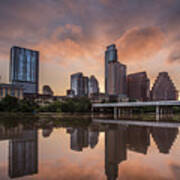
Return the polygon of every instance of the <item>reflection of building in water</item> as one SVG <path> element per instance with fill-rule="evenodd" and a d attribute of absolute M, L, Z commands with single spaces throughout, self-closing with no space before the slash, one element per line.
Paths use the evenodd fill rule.
<path fill-rule="evenodd" d="M 71 135 L 71 149 L 77 151 L 81 151 L 84 149 L 82 148 L 88 147 L 88 130 L 86 129 L 78 128 L 74 128 L 76 129 L 71 129 L 70 133 Z"/>
<path fill-rule="evenodd" d="M 5 128 L 4 126 L 0 126 L 0 140 L 6 140 L 16 138 L 21 137 L 23 133 L 23 126 L 21 125 L 16 126 L 18 127 L 10 128 Z"/>
<path fill-rule="evenodd" d="M 118 176 L 118 164 L 123 161 L 126 160 L 127 156 L 126 145 L 126 128 L 122 126 L 117 126 L 119 127 L 112 128 L 105 131 L 105 170 L 107 177 L 107 179 L 115 180 Z"/>
<path fill-rule="evenodd" d="M 151 130 L 152 136 L 154 140 L 157 145 L 158 148 L 161 153 L 169 153 L 170 150 L 177 136 L 179 131 L 178 132 L 178 128 L 167 128 L 155 127 L 157 128 L 152 128 Z"/>
<path fill-rule="evenodd" d="M 133 151 L 136 151 L 137 152 L 146 154 L 147 152 L 148 147 L 150 144 L 150 134 L 147 128 L 145 127 L 138 127 L 134 126 L 130 126 L 128 127 L 127 136 L 127 140 L 128 148 Z"/>
<path fill-rule="evenodd" d="M 97 145 L 98 141 L 99 133 L 98 131 L 92 131 L 90 130 L 88 134 L 89 141 L 89 145 L 92 149 L 93 148 Z"/>
<path fill-rule="evenodd" d="M 38 172 L 38 137 L 37 130 L 25 130 L 22 135 L 21 138 L 17 138 L 9 141 L 9 176 L 12 178 L 21 177 L 26 175 L 30 175 L 34 174 Z"/>
<path fill-rule="evenodd" d="M 99 132 L 81 128 L 67 128 L 67 134 L 68 132 L 71 136 L 71 149 L 77 151 L 82 151 L 84 147 L 85 148 L 89 146 L 92 148 L 94 148 L 98 142 Z"/>
<path fill-rule="evenodd" d="M 49 129 L 43 129 L 42 132 L 43 137 L 49 137 L 53 130 L 52 128 L 47 128 Z"/>

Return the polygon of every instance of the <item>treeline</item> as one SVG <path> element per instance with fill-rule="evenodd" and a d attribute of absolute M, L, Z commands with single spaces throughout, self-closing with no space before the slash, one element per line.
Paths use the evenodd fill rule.
<path fill-rule="evenodd" d="M 18 100 L 17 98 L 9 96 L 6 96 L 5 98 L 0 101 L 0 112 L 68 112 L 72 113 L 77 112 L 82 113 L 86 112 L 90 112 L 91 108 L 91 103 L 89 99 L 87 97 L 77 98 L 68 99 L 62 102 L 58 101 L 56 101 L 47 105 L 39 106 L 35 101 L 27 100 Z"/>

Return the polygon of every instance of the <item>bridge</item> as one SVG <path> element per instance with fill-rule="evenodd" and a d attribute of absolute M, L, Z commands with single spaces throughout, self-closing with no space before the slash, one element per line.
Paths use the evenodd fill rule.
<path fill-rule="evenodd" d="M 156 112 L 157 120 L 160 115 L 172 113 L 172 107 L 179 106 L 180 106 L 180 101 L 150 101 L 148 102 L 126 102 L 110 103 L 106 103 L 92 104 L 92 112 L 94 112 L 94 109 L 98 109 L 113 108 L 114 110 L 114 117 L 117 117 L 126 112 L 127 113 L 132 113 L 133 109 L 133 108 L 144 107 L 154 107 L 156 108 Z"/>

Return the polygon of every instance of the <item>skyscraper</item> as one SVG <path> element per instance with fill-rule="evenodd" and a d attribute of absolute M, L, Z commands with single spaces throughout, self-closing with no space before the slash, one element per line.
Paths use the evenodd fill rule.
<path fill-rule="evenodd" d="M 72 74 L 71 77 L 71 90 L 75 91 L 74 92 L 74 95 L 77 96 L 83 96 L 84 95 L 83 88 L 84 88 L 83 85 L 84 79 L 83 78 L 83 74 L 81 73 L 74 73 L 76 74 Z"/>
<path fill-rule="evenodd" d="M 11 48 L 10 67 L 10 82 L 12 82 L 13 83 L 11 84 L 20 85 L 22 88 L 23 86 L 24 94 L 34 94 L 38 93 L 39 75 L 39 53 L 40 52 L 18 47 L 13 47 Z"/>
<path fill-rule="evenodd" d="M 117 50 L 115 44 L 111 44 L 113 45 L 108 46 L 106 51 L 105 54 L 105 93 L 108 94 L 108 89 L 107 91 L 108 85 L 107 86 L 108 81 L 108 64 L 111 62 L 117 62 L 118 58 L 117 54 Z"/>
<path fill-rule="evenodd" d="M 160 72 L 152 88 L 151 93 L 151 98 L 153 101 L 166 100 L 177 100 L 178 98 L 178 92 L 173 82 L 170 78 L 167 72 Z"/>
<path fill-rule="evenodd" d="M 126 85 L 127 87 L 126 78 L 126 66 L 118 62 L 117 51 L 116 46 L 114 45 L 110 45 L 112 46 L 108 46 L 106 51 L 105 54 L 105 93 L 108 95 L 126 95 Z"/>
<path fill-rule="evenodd" d="M 125 95 L 126 93 L 126 66 L 122 64 L 121 64 L 118 62 L 110 62 L 109 64 L 108 62 L 107 73 L 108 71 L 107 84 L 107 94 L 110 95 L 118 95 L 122 94 Z"/>
<path fill-rule="evenodd" d="M 89 90 L 88 83 L 89 85 L 89 78 L 85 76 L 83 78 L 83 94 L 84 96 L 88 96 Z"/>
<path fill-rule="evenodd" d="M 98 94 L 99 92 L 99 84 L 96 78 L 94 77 L 96 76 L 91 76 L 89 79 L 89 85 L 88 83 L 89 89 L 89 96 L 93 95 L 94 94 Z"/>
<path fill-rule="evenodd" d="M 146 72 L 138 72 L 140 73 L 136 73 L 128 75 L 127 80 L 127 90 L 128 94 L 127 92 L 129 98 L 132 99 L 138 100 L 141 101 L 145 101 L 149 100 L 150 96 L 150 81 L 148 77 L 147 76 Z"/>
<path fill-rule="evenodd" d="M 76 73 L 71 75 L 71 89 L 73 92 L 74 96 L 87 96 L 91 94 L 94 94 L 99 92 L 99 85 L 97 79 L 96 80 L 95 76 L 91 76 L 90 79 L 88 77 L 84 76 L 83 77 L 83 73 Z"/>

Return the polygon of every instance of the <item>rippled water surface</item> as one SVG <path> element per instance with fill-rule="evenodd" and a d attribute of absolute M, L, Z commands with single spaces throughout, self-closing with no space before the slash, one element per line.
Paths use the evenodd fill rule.
<path fill-rule="evenodd" d="M 180 179 L 180 147 L 179 124 L 175 123 L 171 126 L 164 124 L 157 124 L 157 122 L 142 125 L 129 123 L 125 124 L 121 123 L 96 122 L 93 121 L 84 125 L 83 122 L 74 124 L 72 123 L 55 126 L 51 125 L 41 128 L 34 127 L 28 128 L 21 124 L 15 125 L 12 128 L 2 124 L 0 127 L 0 180 L 17 178 L 22 179 L 41 179 L 46 180 L 50 179 L 54 180 L 65 179 L 99 179 L 139 179 Z"/>

